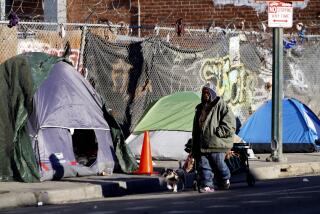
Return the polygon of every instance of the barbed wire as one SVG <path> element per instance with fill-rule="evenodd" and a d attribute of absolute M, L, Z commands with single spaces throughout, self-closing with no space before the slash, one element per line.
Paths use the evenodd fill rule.
<path fill-rule="evenodd" d="M 58 8 L 58 13 L 67 14 L 67 11 L 73 10 L 75 4 L 79 5 L 79 8 L 86 8 L 87 15 L 84 20 L 79 21 L 79 23 L 89 21 L 89 18 L 95 17 L 95 19 L 90 20 L 98 20 L 108 14 L 113 11 L 113 15 L 116 17 L 123 17 L 127 16 L 134 17 L 140 15 L 137 13 L 132 13 L 134 7 L 138 7 L 138 2 L 130 0 L 100 0 L 90 1 L 90 5 L 87 1 L 82 1 L 68 0 L 64 9 Z M 29 20 L 36 21 L 34 20 L 44 21 L 44 7 L 50 8 L 55 7 L 57 3 L 53 1 L 37 0 L 11 0 L 11 4 L 5 6 L 7 11 L 13 12 L 17 13 L 21 20 Z M 221 23 L 219 27 L 221 27 L 227 30 L 231 29 L 240 30 L 254 30 L 254 25 L 260 30 L 264 32 L 268 31 L 267 24 L 267 20 L 261 17 L 257 11 L 257 24 L 247 20 L 243 17 L 236 16 L 235 18 L 226 20 Z M 163 25 L 168 26 L 167 20 L 172 16 L 174 10 L 172 9 L 169 13 L 163 17 L 157 17 L 158 21 L 155 21 L 154 26 L 159 26 Z M 305 24 L 307 29 L 315 29 L 320 28 L 320 20 L 307 20 Z M 299 20 L 294 20 L 294 25 L 302 21 Z M 125 26 L 129 24 L 122 21 L 121 25 Z M 191 27 L 192 24 L 184 23 L 185 26 Z M 210 26 L 204 26 L 204 28 L 210 28 L 212 24 L 211 22 Z M 214 25 L 211 27 L 216 27 L 216 26 L 213 20 Z M 144 16 L 142 13 L 140 17 Z"/>

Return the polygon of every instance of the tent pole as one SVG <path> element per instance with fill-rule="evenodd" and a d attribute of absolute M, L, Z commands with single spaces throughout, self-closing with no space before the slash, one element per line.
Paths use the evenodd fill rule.
<path fill-rule="evenodd" d="M 287 160 L 283 155 L 282 140 L 282 110 L 283 88 L 283 32 L 283 28 L 273 28 L 273 50 L 272 73 L 272 122 L 271 145 L 271 156 L 266 161 L 282 162 Z"/>

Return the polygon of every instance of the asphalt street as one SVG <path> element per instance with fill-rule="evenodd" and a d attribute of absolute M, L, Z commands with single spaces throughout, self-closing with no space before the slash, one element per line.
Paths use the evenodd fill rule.
<path fill-rule="evenodd" d="M 302 177 L 262 181 L 258 182 L 254 187 L 248 187 L 245 182 L 238 183 L 234 183 L 229 191 L 217 191 L 213 193 L 201 194 L 191 190 L 176 193 L 166 192 L 149 194 L 127 195 L 129 196 L 107 198 L 96 201 L 84 202 L 62 205 L 53 205 L 34 207 L 16 208 L 0 211 L 0 213 L 12 214 L 33 213 L 46 213 L 50 214 L 63 213 L 80 213 L 101 214 L 126 213 L 135 214 L 142 213 L 146 214 L 163 213 L 231 213 L 243 214 L 246 213 L 271 214 L 283 213 L 298 214 L 316 214 L 320 213 L 320 176 L 311 176 L 309 177 Z"/>

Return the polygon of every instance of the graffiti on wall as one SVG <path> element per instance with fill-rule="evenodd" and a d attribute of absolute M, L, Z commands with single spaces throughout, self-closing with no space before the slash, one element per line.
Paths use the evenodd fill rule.
<path fill-rule="evenodd" d="M 23 39 L 25 40 L 20 40 L 18 43 L 17 49 L 17 53 L 20 54 L 28 52 L 42 52 L 55 56 L 63 56 L 64 52 L 64 49 L 52 48 L 49 44 L 40 42 L 40 41 L 33 39 Z M 71 49 L 71 54 L 69 55 L 69 59 L 75 67 L 76 69 L 80 70 L 82 66 L 80 64 L 79 69 L 78 68 L 78 62 L 80 54 L 80 51 L 77 49 Z"/>
<path fill-rule="evenodd" d="M 245 68 L 243 64 L 231 65 L 231 61 L 229 55 L 221 58 L 216 58 L 206 59 L 202 65 L 200 72 L 201 79 L 205 82 L 211 81 L 216 85 L 218 93 L 226 101 L 227 101 L 234 111 L 237 116 L 241 117 L 245 117 L 251 109 L 252 91 L 252 76 L 249 75 L 249 71 Z"/>

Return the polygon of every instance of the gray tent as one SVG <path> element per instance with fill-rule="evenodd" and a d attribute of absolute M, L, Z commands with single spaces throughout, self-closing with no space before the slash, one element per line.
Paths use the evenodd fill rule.
<path fill-rule="evenodd" d="M 27 182 L 35 182 L 40 180 L 57 179 L 64 177 L 95 174 L 113 170 L 114 167 L 126 173 L 135 171 L 138 167 L 133 155 L 124 142 L 124 137 L 119 125 L 112 116 L 106 111 L 106 107 L 102 100 L 93 87 L 62 57 L 56 57 L 41 53 L 27 53 L 12 58 L 0 65 L 0 94 L 4 101 L 0 103 L 0 181 L 6 181 L 15 180 Z"/>
<path fill-rule="evenodd" d="M 109 168 L 113 169 L 116 161 L 110 129 L 103 115 L 102 106 L 102 101 L 88 82 L 70 65 L 64 62 L 58 62 L 52 69 L 51 73 L 38 89 L 33 98 L 34 105 L 33 112 L 29 118 L 29 132 L 33 139 L 33 145 L 36 152 L 39 152 L 39 157 L 41 165 L 41 180 L 51 179 L 55 177 L 93 174 L 105 171 Z M 79 153 L 87 153 L 91 151 L 91 154 L 77 154 L 75 149 L 80 147 L 84 148 Z M 85 140 L 89 142 L 82 142 L 80 146 L 73 140 Z M 92 155 L 92 164 L 88 163 L 89 155 Z M 82 160 L 76 159 L 82 156 L 83 165 L 77 164 Z M 79 134 L 80 136 L 76 138 L 71 135 Z"/>

